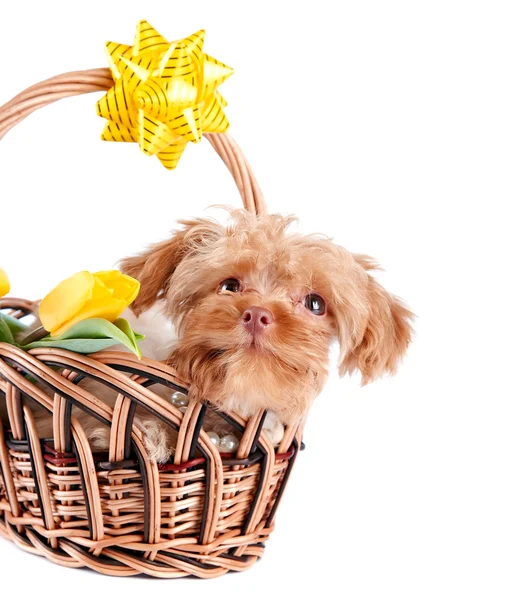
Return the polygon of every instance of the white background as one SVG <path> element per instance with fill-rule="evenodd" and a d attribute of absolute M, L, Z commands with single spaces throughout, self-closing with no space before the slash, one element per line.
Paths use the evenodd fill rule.
<path fill-rule="evenodd" d="M 61 72 L 107 65 L 102 48 L 106 39 L 132 44 L 136 22 L 144 17 L 171 40 L 207 28 L 206 52 L 236 68 L 236 74 L 221 88 L 228 101 L 231 130 L 252 163 L 272 211 L 299 214 L 302 232 L 323 231 L 350 250 L 374 255 L 387 270 L 379 278 L 392 291 L 405 298 L 418 316 L 414 345 L 397 376 L 360 389 L 358 378 L 339 381 L 336 372 L 316 404 L 306 430 L 307 449 L 298 461 L 263 560 L 248 572 L 211 581 L 114 580 L 82 570 L 67 570 L 22 552 L 0 539 L 0 589 L 15 585 L 17 597 L 75 595 L 122 597 L 294 598 L 395 599 L 508 598 L 509 532 L 507 346 L 507 228 L 509 128 L 509 25 L 506 2 L 464 1 L 238 2 L 89 2 L 3 3 L 0 9 L 0 104 L 32 83 Z M 239 204 L 230 176 L 207 142 L 188 148 L 176 172 L 166 172 L 155 159 L 144 158 L 134 145 L 99 142 L 103 121 L 95 116 L 96 94 L 63 101 L 33 115 L 7 135 L 0 146 L 0 263 L 11 276 L 14 294 L 36 298 L 74 271 L 107 269 L 120 258 L 168 235 L 176 219 L 201 214 L 211 203 Z"/>

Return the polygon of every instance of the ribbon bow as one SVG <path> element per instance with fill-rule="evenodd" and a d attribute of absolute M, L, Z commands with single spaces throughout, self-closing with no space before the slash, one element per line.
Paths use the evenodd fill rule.
<path fill-rule="evenodd" d="M 138 142 L 141 150 L 148 155 L 155 154 L 166 168 L 175 169 L 188 142 L 198 142 L 204 133 L 221 133 L 228 129 L 229 123 L 223 110 L 227 103 L 216 89 L 234 72 L 230 67 L 203 53 L 205 31 L 201 30 L 182 40 L 169 42 L 144 20 L 137 27 L 134 45 L 130 46 L 111 42 L 106 44 L 109 63 L 115 84 L 97 104 L 97 113 L 108 120 L 101 138 L 107 141 Z"/>

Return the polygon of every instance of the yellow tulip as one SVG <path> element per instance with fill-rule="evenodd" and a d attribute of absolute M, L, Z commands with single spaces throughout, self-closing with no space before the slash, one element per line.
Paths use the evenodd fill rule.
<path fill-rule="evenodd" d="M 0 297 L 2 297 L 9 293 L 10 289 L 10 283 L 8 278 L 4 270 L 0 267 Z"/>
<path fill-rule="evenodd" d="M 102 318 L 112 322 L 116 320 L 125 309 L 136 297 L 139 291 L 140 285 L 138 281 L 118 271 L 106 271 L 93 273 L 82 271 L 63 281 L 42 300 L 39 309 L 39 316 L 44 328 L 54 336 L 60 335 L 77 323 L 86 319 L 95 318 Z"/>

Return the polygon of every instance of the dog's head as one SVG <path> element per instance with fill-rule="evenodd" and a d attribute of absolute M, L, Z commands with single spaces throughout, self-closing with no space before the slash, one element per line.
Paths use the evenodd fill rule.
<path fill-rule="evenodd" d="M 180 341 L 170 359 L 182 377 L 190 381 L 190 391 L 211 400 L 225 409 L 249 415 L 261 408 L 274 410 L 287 424 L 302 418 L 326 380 L 330 342 L 339 340 L 341 351 L 339 371 L 343 374 L 360 370 L 364 384 L 386 373 L 393 373 L 410 340 L 412 314 L 401 301 L 384 290 L 369 274 L 376 266 L 368 257 L 352 254 L 323 237 L 289 234 L 286 229 L 293 219 L 275 215 L 256 217 L 244 211 L 231 213 L 231 223 L 227 228 L 208 218 L 181 222 L 183 228 L 170 239 L 153 246 L 141 255 L 125 259 L 121 264 L 122 271 L 141 281 L 141 291 L 133 307 L 138 314 L 162 298 L 166 302 L 168 314 L 179 327 Z"/>

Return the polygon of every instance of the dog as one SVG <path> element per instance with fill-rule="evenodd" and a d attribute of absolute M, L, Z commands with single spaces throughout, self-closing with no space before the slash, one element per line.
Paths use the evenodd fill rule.
<path fill-rule="evenodd" d="M 208 218 L 179 221 L 182 226 L 171 237 L 120 263 L 121 271 L 141 282 L 140 292 L 126 316 L 134 329 L 146 335 L 144 352 L 151 357 L 171 363 L 180 377 L 189 383 L 189 397 L 208 400 L 222 411 L 232 411 L 247 418 L 261 409 L 268 411 L 264 427 L 274 445 L 279 443 L 287 426 L 302 422 L 327 379 L 330 346 L 338 340 L 340 348 L 339 372 L 341 376 L 359 371 L 364 385 L 386 374 L 394 374 L 411 340 L 413 315 L 403 301 L 386 291 L 372 276 L 378 265 L 368 256 L 350 253 L 324 236 L 289 233 L 289 226 L 296 219 L 275 214 L 256 216 L 243 210 L 231 211 L 227 226 Z M 174 434 L 154 417 L 148 414 L 138 417 L 138 423 L 145 433 L 145 442 L 152 458 L 162 463 L 171 457 Z M 107 428 L 88 422 L 84 415 L 84 427 L 94 449 L 106 449 L 110 440 Z M 100 399 L 113 403 L 114 395 Z"/>

